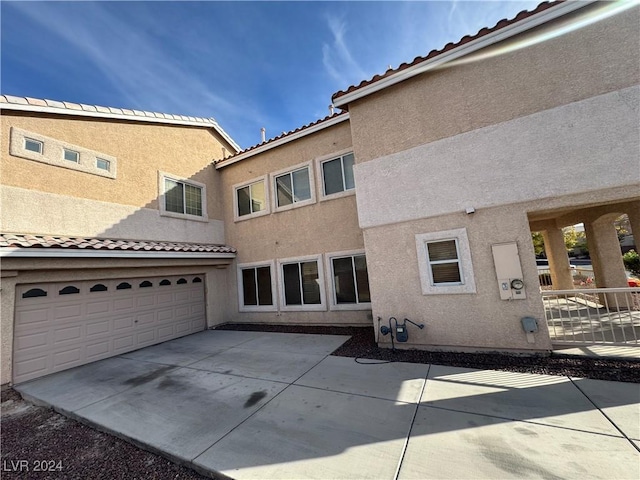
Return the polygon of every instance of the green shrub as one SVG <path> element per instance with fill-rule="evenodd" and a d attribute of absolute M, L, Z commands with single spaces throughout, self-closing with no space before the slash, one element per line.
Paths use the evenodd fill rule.
<path fill-rule="evenodd" d="M 640 277 L 640 256 L 637 252 L 633 250 L 629 250 L 628 252 L 623 255 L 623 261 L 626 269 L 636 276 Z"/>

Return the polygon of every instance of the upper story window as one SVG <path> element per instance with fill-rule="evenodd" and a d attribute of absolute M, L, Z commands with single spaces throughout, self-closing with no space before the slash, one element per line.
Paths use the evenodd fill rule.
<path fill-rule="evenodd" d="M 476 291 L 469 245 L 466 228 L 416 235 L 416 245 L 418 257 L 420 277 L 423 294 L 450 294 L 475 293 Z"/>
<path fill-rule="evenodd" d="M 96 151 L 61 140 L 11 126 L 10 136 L 9 151 L 12 156 L 52 166 L 112 179 L 117 179 L 117 158 L 102 152 Z"/>
<path fill-rule="evenodd" d="M 43 143 L 39 141 L 27 138 L 25 138 L 24 141 L 24 146 L 25 150 L 37 153 L 42 154 L 43 150 Z"/>
<path fill-rule="evenodd" d="M 321 166 L 323 183 L 323 194 L 327 196 L 355 189 L 355 185 L 353 172 L 354 158 L 353 153 L 349 153 L 339 157 L 321 162 Z"/>
<path fill-rule="evenodd" d="M 275 210 L 284 210 L 301 206 L 308 205 L 315 202 L 315 190 L 313 184 L 313 172 L 310 166 L 310 162 L 299 165 L 288 170 L 277 172 L 272 174 L 275 196 Z"/>
<path fill-rule="evenodd" d="M 104 159 L 100 158 L 96 158 L 96 167 L 101 170 L 110 171 L 110 164 L 109 160 Z"/>
<path fill-rule="evenodd" d="M 79 154 L 77 151 L 71 150 L 65 148 L 64 150 L 63 148 L 63 155 L 65 160 L 70 161 L 75 163 L 79 163 Z"/>
<path fill-rule="evenodd" d="M 186 180 L 160 172 L 160 177 L 161 197 L 160 206 L 161 214 L 167 216 L 175 216 L 183 218 L 189 218 L 197 220 L 206 221 L 207 217 L 206 210 L 206 185 L 190 180 Z"/>
<path fill-rule="evenodd" d="M 234 185 L 234 216 L 236 221 L 263 215 L 268 214 L 269 212 L 268 192 L 266 188 L 266 175 L 242 184 Z"/>

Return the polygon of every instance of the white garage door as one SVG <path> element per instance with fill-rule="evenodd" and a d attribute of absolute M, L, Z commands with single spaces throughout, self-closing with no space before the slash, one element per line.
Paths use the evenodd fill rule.
<path fill-rule="evenodd" d="M 176 276 L 19 285 L 16 289 L 16 315 L 14 333 L 14 352 L 13 381 L 17 383 L 55 372 L 137 349 L 203 330 L 205 323 L 204 275 Z"/>

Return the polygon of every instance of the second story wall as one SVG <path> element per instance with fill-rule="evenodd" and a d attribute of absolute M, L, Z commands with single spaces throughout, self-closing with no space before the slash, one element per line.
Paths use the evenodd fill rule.
<path fill-rule="evenodd" d="M 223 147 L 229 150 L 229 146 L 208 128 L 22 112 L 4 110 L 2 117 L 2 230 L 11 232 L 132 239 L 224 243 L 224 227 L 219 175 L 211 164 L 212 159 L 221 157 Z M 185 200 L 185 195 L 200 195 L 201 199 Z M 167 208 L 165 193 L 175 202 Z"/>

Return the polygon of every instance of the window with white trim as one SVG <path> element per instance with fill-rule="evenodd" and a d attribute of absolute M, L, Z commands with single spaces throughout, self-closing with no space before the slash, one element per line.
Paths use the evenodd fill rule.
<path fill-rule="evenodd" d="M 110 171 L 110 161 L 105 159 L 100 158 L 96 158 L 96 167 L 101 170 Z"/>
<path fill-rule="evenodd" d="M 28 151 L 37 153 L 42 154 L 43 150 L 43 142 L 42 142 L 28 138 L 24 138 L 24 148 Z"/>
<path fill-rule="evenodd" d="M 268 311 L 277 309 L 274 296 L 275 290 L 275 286 L 273 276 L 273 262 L 265 264 L 265 263 L 246 264 L 238 266 L 238 284 L 240 311 L 253 311 L 257 310 Z"/>
<path fill-rule="evenodd" d="M 270 213 L 268 189 L 266 187 L 266 175 L 257 179 L 233 186 L 234 192 L 234 216 L 236 221 L 264 215 Z"/>
<path fill-rule="evenodd" d="M 321 162 L 322 177 L 323 183 L 323 194 L 327 196 L 355 189 L 355 185 L 353 173 L 354 157 L 353 153 L 349 153 L 338 157 Z"/>
<path fill-rule="evenodd" d="M 66 149 L 63 149 L 63 154 L 64 160 L 73 162 L 75 163 L 79 163 L 79 153 L 76 151 L 68 149 L 64 148 Z"/>
<path fill-rule="evenodd" d="M 327 255 L 331 277 L 332 295 L 331 309 L 369 309 L 371 305 L 367 267 L 365 254 L 361 252 L 354 254 L 347 252 Z"/>
<path fill-rule="evenodd" d="M 273 188 L 274 190 L 274 208 L 276 211 L 281 210 L 285 210 L 310 204 L 315 202 L 315 193 L 313 172 L 310 166 L 310 161 L 292 168 L 271 174 Z"/>
<path fill-rule="evenodd" d="M 282 310 L 325 310 L 325 303 L 323 285 L 323 278 L 322 265 L 319 257 L 306 257 L 304 258 L 283 260 L 279 261 L 279 265 L 281 288 Z"/>
<path fill-rule="evenodd" d="M 418 257 L 420 277 L 423 294 L 444 294 L 475 293 L 476 290 L 472 267 L 471 256 L 467 234 L 465 228 L 416 235 L 416 245 Z"/>
<path fill-rule="evenodd" d="M 168 216 L 173 216 L 190 218 L 204 221 L 207 219 L 206 208 L 206 185 L 161 173 L 160 174 L 161 199 L 160 204 L 161 214 Z"/>

